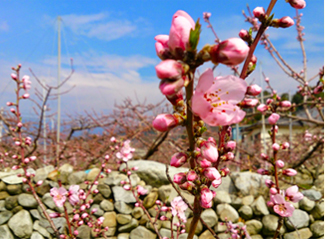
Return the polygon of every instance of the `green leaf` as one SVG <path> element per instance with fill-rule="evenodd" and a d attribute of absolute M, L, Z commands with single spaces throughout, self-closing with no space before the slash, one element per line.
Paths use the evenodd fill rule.
<path fill-rule="evenodd" d="M 190 51 L 195 51 L 197 47 L 199 41 L 201 30 L 201 24 L 199 22 L 200 18 L 199 20 L 199 17 L 195 25 L 195 29 L 194 30 L 192 29 L 190 30 L 189 43 L 189 47 L 188 47 Z"/>

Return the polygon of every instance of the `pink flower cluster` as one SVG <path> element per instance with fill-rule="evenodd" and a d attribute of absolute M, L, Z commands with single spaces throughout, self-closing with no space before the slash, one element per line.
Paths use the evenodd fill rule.
<path fill-rule="evenodd" d="M 116 157 L 119 159 L 124 160 L 122 161 L 126 162 L 132 158 L 133 156 L 133 152 L 134 154 L 135 149 L 130 146 L 130 140 L 127 140 L 123 142 L 123 146 L 120 148 L 119 152 L 116 153 Z"/>
<path fill-rule="evenodd" d="M 57 207 L 63 207 L 64 204 L 68 197 L 70 204 L 74 206 L 74 205 L 78 204 L 79 200 L 79 185 L 71 185 L 68 192 L 64 187 L 57 188 L 55 187 L 50 190 L 50 194 L 53 198 L 54 202 L 55 203 Z"/>

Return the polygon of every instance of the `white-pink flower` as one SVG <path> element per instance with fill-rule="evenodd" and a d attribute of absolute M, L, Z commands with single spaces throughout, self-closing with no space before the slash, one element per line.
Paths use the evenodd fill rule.
<path fill-rule="evenodd" d="M 147 194 L 148 192 L 149 191 L 140 185 L 139 185 L 136 187 L 138 194 L 143 195 Z"/>
<path fill-rule="evenodd" d="M 66 189 L 62 187 L 58 188 L 55 187 L 50 190 L 50 194 L 53 198 L 55 204 L 59 207 L 63 207 L 64 204 L 67 198 L 66 199 L 67 191 Z"/>
<path fill-rule="evenodd" d="M 295 209 L 293 205 L 289 202 L 285 201 L 284 197 L 280 194 L 275 194 L 277 195 L 272 195 L 270 196 L 272 201 L 274 204 L 273 208 L 275 212 L 281 216 L 282 217 L 288 217 L 292 216 L 292 214 Z"/>
<path fill-rule="evenodd" d="M 24 90 L 28 91 L 31 87 L 31 83 L 30 79 L 29 81 L 30 77 L 26 75 L 24 75 L 22 79 L 23 87 Z"/>
<path fill-rule="evenodd" d="M 174 216 L 178 216 L 178 217 L 181 221 L 186 222 L 185 210 L 188 208 L 187 204 L 184 202 L 180 196 L 176 197 L 175 197 L 171 203 L 172 209 L 172 215 Z"/>
<path fill-rule="evenodd" d="M 299 189 L 298 186 L 294 185 L 295 186 L 292 186 L 286 189 L 285 194 L 285 195 L 290 201 L 294 202 L 298 202 L 303 199 L 304 195 L 300 192 L 299 193 Z"/>
<path fill-rule="evenodd" d="M 79 201 L 79 187 L 80 189 L 79 185 L 71 185 L 68 192 L 68 199 L 71 205 L 76 205 Z"/>
<path fill-rule="evenodd" d="M 229 75 L 230 76 L 218 77 L 214 78 L 212 69 L 208 69 L 200 76 L 199 81 L 192 99 L 192 108 L 193 112 L 209 125 L 214 126 L 223 126 L 238 123 L 243 119 L 246 113 L 240 109 L 237 105 L 244 97 L 247 89 L 247 83 L 243 80 L 237 77 Z"/>
<path fill-rule="evenodd" d="M 133 153 L 135 150 L 135 149 L 130 147 L 130 140 L 126 140 L 123 144 L 123 146 L 120 150 L 120 151 L 116 153 L 116 157 L 119 159 L 121 159 L 126 162 L 133 157 Z"/>

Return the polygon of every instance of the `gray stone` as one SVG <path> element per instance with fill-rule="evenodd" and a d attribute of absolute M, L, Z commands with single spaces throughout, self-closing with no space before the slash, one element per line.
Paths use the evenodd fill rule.
<path fill-rule="evenodd" d="M 287 218 L 290 220 L 285 220 L 285 224 L 288 229 L 290 230 L 294 230 L 295 228 L 295 227 L 299 229 L 301 228 L 308 227 L 309 223 L 309 216 L 306 212 L 299 209 L 295 209 L 291 217 Z"/>
<path fill-rule="evenodd" d="M 154 189 L 152 189 L 150 193 L 144 198 L 143 202 L 143 206 L 147 209 L 153 207 L 155 205 L 156 201 L 158 198 L 158 191 L 155 187 Z"/>
<path fill-rule="evenodd" d="M 119 227 L 118 231 L 121 232 L 129 232 L 134 229 L 138 227 L 139 224 L 137 220 L 133 218 L 132 218 L 130 223 L 127 224 L 120 227 Z"/>
<path fill-rule="evenodd" d="M 150 239 L 156 239 L 157 237 L 157 235 L 153 233 L 149 230 L 142 226 L 138 226 L 138 227 L 132 230 L 130 234 L 130 239 L 145 239 L 143 238 Z"/>
<path fill-rule="evenodd" d="M 79 172 L 74 172 L 69 175 L 67 179 L 70 186 L 71 185 L 75 185 L 83 183 L 86 179 L 87 175 L 86 172 L 82 171 L 77 171 Z"/>
<path fill-rule="evenodd" d="M 42 168 L 37 169 L 35 173 L 35 177 L 33 179 L 34 182 L 36 183 L 41 180 L 44 181 L 47 177 L 47 175 L 55 169 L 53 165 L 49 165 L 47 166 L 46 166 Z"/>
<path fill-rule="evenodd" d="M 36 231 L 37 231 L 43 236 L 47 238 L 49 238 L 52 236 L 49 233 L 44 227 L 40 226 L 40 221 L 38 220 L 36 220 L 33 225 L 33 229 Z"/>
<path fill-rule="evenodd" d="M 225 191 L 218 191 L 217 190 L 216 195 L 214 198 L 214 202 L 217 204 L 226 203 L 231 204 L 231 199 L 229 193 Z"/>
<path fill-rule="evenodd" d="M 79 233 L 77 236 L 77 238 L 84 239 L 91 238 L 91 228 L 87 227 L 89 226 L 83 225 L 79 227 L 77 228 L 79 229 L 77 229 Z"/>
<path fill-rule="evenodd" d="M 238 211 L 239 214 L 241 218 L 245 219 L 243 220 L 248 220 L 252 218 L 253 216 L 253 211 L 251 207 L 247 205 L 243 205 Z"/>
<path fill-rule="evenodd" d="M 129 239 L 130 233 L 119 233 L 117 237 L 117 239 Z"/>
<path fill-rule="evenodd" d="M 220 204 L 218 205 L 217 206 L 217 214 L 219 217 L 221 221 L 225 221 L 226 218 L 234 223 L 238 221 L 239 217 L 238 213 L 233 207 L 228 204 Z"/>
<path fill-rule="evenodd" d="M 320 237 L 324 235 L 324 221 L 316 221 L 312 224 L 311 224 L 310 228 L 312 232 L 314 237 Z"/>
<path fill-rule="evenodd" d="M 105 236 L 109 237 L 109 239 L 115 239 L 115 237 L 111 237 L 115 235 L 116 231 L 116 227 L 110 227 L 109 226 L 108 231 L 105 232 Z"/>
<path fill-rule="evenodd" d="M 202 212 L 201 217 L 206 224 L 211 228 L 215 226 L 216 225 L 218 221 L 218 217 L 214 210 L 212 209 L 207 209 Z"/>
<path fill-rule="evenodd" d="M 112 189 L 115 201 L 121 201 L 127 203 L 135 203 L 136 201 L 136 200 L 133 195 L 131 191 L 128 191 L 123 188 L 124 187 L 117 186 L 113 186 Z"/>
<path fill-rule="evenodd" d="M 271 214 L 264 216 L 262 220 L 263 228 L 262 230 L 263 234 L 264 235 L 269 236 L 273 236 L 278 226 L 278 221 L 279 217 Z M 284 225 L 282 225 L 282 227 L 280 229 L 280 234 L 282 234 L 286 232 Z"/>
<path fill-rule="evenodd" d="M 73 166 L 67 163 L 65 164 L 63 164 L 58 170 L 59 174 L 59 178 L 63 184 L 67 183 L 68 181 L 68 177 L 72 174 L 74 169 Z"/>
<path fill-rule="evenodd" d="M 7 185 L 7 192 L 12 195 L 17 195 L 21 193 L 22 193 L 22 185 L 20 184 L 13 184 L 11 185 Z"/>
<path fill-rule="evenodd" d="M 124 225 L 130 223 L 132 219 L 132 216 L 131 215 L 121 214 L 117 214 L 116 217 L 117 222 L 122 225 Z"/>
<path fill-rule="evenodd" d="M 268 215 L 269 213 L 268 208 L 264 199 L 263 196 L 259 196 L 259 197 L 255 199 L 255 200 L 251 206 L 253 210 L 254 214 L 259 216 L 261 215 L 265 216 L 263 215 Z"/>
<path fill-rule="evenodd" d="M 4 224 L 12 217 L 13 213 L 10 211 L 3 211 L 5 212 L 0 212 L 0 225 Z"/>
<path fill-rule="evenodd" d="M 0 239 L 14 239 L 14 238 L 7 225 L 4 225 L 0 226 Z"/>
<path fill-rule="evenodd" d="M 33 219 L 38 220 L 42 217 L 41 216 L 38 210 L 37 209 L 33 209 L 28 211 L 30 212 L 30 213 Z"/>
<path fill-rule="evenodd" d="M 231 177 L 228 174 L 226 177 L 222 177 L 222 181 L 221 186 L 220 184 L 218 188 L 211 187 L 210 190 L 218 192 L 219 191 L 224 191 L 229 193 L 230 194 L 236 194 L 237 192 L 237 190 L 233 182 Z"/>
<path fill-rule="evenodd" d="M 323 217 L 324 219 L 324 201 L 319 201 L 321 202 L 317 202 L 315 206 L 311 212 L 311 213 L 315 220 L 323 219 L 324 221 Z"/>
<path fill-rule="evenodd" d="M 110 173 L 108 177 L 101 181 L 104 183 L 110 186 L 119 186 L 121 185 L 121 181 L 127 181 L 128 179 L 126 175 L 124 174 L 122 174 L 118 172 L 113 171 L 113 172 Z"/>
<path fill-rule="evenodd" d="M 238 197 L 234 195 L 230 195 L 231 199 L 231 201 L 232 201 L 230 205 L 233 207 L 238 210 L 243 204 L 242 202 L 242 198 Z"/>
<path fill-rule="evenodd" d="M 142 180 L 146 182 L 146 184 L 150 185 L 157 188 L 163 185 L 165 185 L 169 184 L 169 182 L 166 175 L 166 165 L 161 163 L 152 161 L 144 160 L 137 160 L 131 161 L 133 160 L 129 161 L 128 160 L 128 164 L 129 168 L 136 166 L 138 167 L 137 174 Z M 186 172 L 189 170 L 185 168 L 177 168 L 170 166 L 169 167 L 169 174 L 172 179 L 176 173 L 182 172 Z M 126 165 L 122 164 L 120 168 L 120 171 L 124 169 Z"/>
<path fill-rule="evenodd" d="M 188 233 L 184 233 L 182 234 L 177 238 L 180 239 L 187 239 L 188 237 Z M 199 238 L 195 235 L 194 234 L 193 239 L 197 239 Z"/>
<path fill-rule="evenodd" d="M 6 185 L 3 181 L 0 181 L 0 191 L 6 191 L 7 186 Z"/>
<path fill-rule="evenodd" d="M 199 237 L 199 239 L 215 239 L 215 238 L 212 233 L 208 230 L 204 231 Z"/>
<path fill-rule="evenodd" d="M 35 232 L 35 230 L 32 234 L 30 239 L 44 239 L 44 238 L 39 232 Z"/>
<path fill-rule="evenodd" d="M 242 203 L 243 205 L 247 205 L 250 206 L 254 201 L 254 196 L 253 195 L 249 195 L 242 198 Z"/>
<path fill-rule="evenodd" d="M 105 199 L 106 197 L 106 199 L 110 197 L 111 193 L 112 193 L 110 187 L 108 185 L 104 184 L 99 184 L 98 183 L 97 188 L 99 192 L 100 193 L 102 194 Z"/>
<path fill-rule="evenodd" d="M 162 237 L 171 238 L 171 231 L 170 229 L 162 228 L 159 230 L 159 232 Z M 177 238 L 177 232 L 175 231 L 173 231 L 174 238 Z"/>
<path fill-rule="evenodd" d="M 164 185 L 160 187 L 158 191 L 160 201 L 168 203 L 166 204 L 169 205 L 170 205 L 171 201 L 176 197 L 178 196 L 178 194 L 171 184 L 167 185 Z M 181 189 L 183 197 L 191 204 L 195 203 L 194 202 L 194 196 L 187 192 L 188 191 L 182 191 Z"/>
<path fill-rule="evenodd" d="M 312 237 L 312 233 L 309 228 L 304 228 L 297 231 L 294 231 L 289 233 L 285 233 L 284 235 L 284 239 L 289 239 L 306 238 L 310 238 Z"/>
<path fill-rule="evenodd" d="M 55 228 L 57 228 L 60 233 L 64 233 L 65 229 L 66 231 L 67 226 L 65 218 L 61 217 L 57 217 L 59 218 L 52 218 L 52 220 L 54 224 Z M 40 226 L 44 228 L 46 228 L 49 233 L 53 234 L 54 232 L 47 219 L 42 218 L 39 223 Z"/>
<path fill-rule="evenodd" d="M 103 216 L 104 212 L 100 207 L 98 204 L 93 204 L 90 209 L 91 212 L 93 209 L 96 209 L 96 213 L 95 211 L 94 214 L 96 217 L 100 217 Z"/>
<path fill-rule="evenodd" d="M 3 191 L 1 191 L 0 194 L 0 200 L 3 200 L 10 196 L 8 193 L 9 192 Z"/>
<path fill-rule="evenodd" d="M 253 219 L 245 222 L 247 231 L 249 234 L 250 235 L 255 235 L 259 233 L 262 229 L 263 228 L 263 224 L 260 221 Z"/>
<path fill-rule="evenodd" d="M 240 194 L 244 196 L 251 195 L 257 196 L 258 195 L 263 195 L 265 191 L 267 193 L 268 189 L 265 184 L 265 180 L 271 178 L 268 176 L 263 176 L 259 174 L 250 172 L 236 172 L 231 174 L 232 181 L 233 181 L 235 186 L 240 193 Z"/>
<path fill-rule="evenodd" d="M 93 199 L 93 203 L 98 204 L 99 204 L 104 200 L 104 196 L 103 198 L 102 194 L 99 193 L 92 198 Z M 92 197 L 92 195 L 90 195 L 88 196 Z M 90 199 L 89 197 L 88 200 Z"/>
<path fill-rule="evenodd" d="M 31 235 L 33 231 L 33 223 L 30 215 L 28 211 L 24 210 L 21 210 L 12 217 L 10 219 L 8 223 L 9 228 L 10 228 L 17 237 L 22 238 L 30 238 Z"/>
<path fill-rule="evenodd" d="M 226 223 L 218 222 L 216 226 L 214 227 L 214 231 L 218 233 L 223 232 L 227 230 L 227 226 L 224 224 Z"/>
<path fill-rule="evenodd" d="M 104 210 L 106 212 L 115 210 L 114 209 L 114 204 L 111 202 L 107 200 L 103 200 L 100 204 L 100 208 Z"/>
<path fill-rule="evenodd" d="M 8 196 L 5 200 L 5 207 L 7 210 L 11 210 L 17 206 L 18 206 L 18 196 Z"/>
<path fill-rule="evenodd" d="M 5 208 L 5 200 L 0 200 L 0 212 L 8 210 Z"/>
<path fill-rule="evenodd" d="M 131 185 L 134 187 L 138 185 L 138 184 L 141 180 L 139 176 L 135 173 L 132 173 L 130 176 Z M 129 180 L 126 181 L 129 182 Z"/>
<path fill-rule="evenodd" d="M 134 209 L 133 207 L 132 213 L 131 213 L 133 217 L 137 219 L 141 218 L 144 213 L 143 209 L 140 207 L 135 207 Z"/>
<path fill-rule="evenodd" d="M 10 172 L 9 173 L 10 176 L 6 176 L 2 178 L 1 177 L 2 172 L 1 174 L 0 172 L 0 177 L 4 183 L 9 184 L 18 184 L 22 183 L 22 178 L 24 177 L 18 177 L 17 174 L 21 174 L 24 175 L 24 171 L 19 169 L 20 170 L 17 170 Z M 31 168 L 27 169 L 27 171 L 31 174 L 35 174 L 35 170 Z"/>
<path fill-rule="evenodd" d="M 118 201 L 114 203 L 114 206 L 116 210 L 120 213 L 125 214 L 131 214 L 132 212 L 132 207 L 124 202 L 122 201 Z"/>
<path fill-rule="evenodd" d="M 105 213 L 104 214 L 104 218 L 103 227 L 115 227 L 117 226 L 116 217 L 116 213 L 114 212 L 107 212 Z"/>
<path fill-rule="evenodd" d="M 252 234 L 251 239 L 264 239 L 261 235 L 257 234 L 258 235 L 253 235 Z"/>
<path fill-rule="evenodd" d="M 98 168 L 94 168 L 92 169 L 91 169 L 87 175 L 86 179 L 91 182 L 93 182 L 100 172 L 100 169 Z"/>
<path fill-rule="evenodd" d="M 303 199 L 299 201 L 299 208 L 305 211 L 309 212 L 313 209 L 315 205 L 315 201 L 313 201 L 306 197 L 303 198 Z"/>
<path fill-rule="evenodd" d="M 49 194 L 51 193 L 47 193 L 42 197 L 42 201 L 47 207 L 51 209 L 55 209 L 56 207 L 55 203 L 54 202 L 53 197 Z"/>
<path fill-rule="evenodd" d="M 197 226 L 195 230 L 195 234 L 197 235 L 201 233 L 203 229 L 203 225 L 202 224 L 199 220 Z M 185 229 L 187 233 L 189 232 L 191 223 L 193 219 L 193 217 L 191 218 L 189 218 L 186 223 L 185 225 Z"/>
<path fill-rule="evenodd" d="M 143 222 L 144 220 L 143 221 L 144 217 L 146 219 L 146 223 L 145 223 L 147 228 L 155 233 L 155 230 L 152 224 L 151 222 L 156 221 L 155 220 L 155 218 L 151 218 L 151 221 L 149 221 L 148 217 L 144 214 L 142 218 L 139 220 L 139 224 Z M 162 222 L 161 220 L 157 220 L 155 223 L 155 225 L 158 231 L 159 230 L 160 230 L 161 227 L 162 229 Z"/>
<path fill-rule="evenodd" d="M 308 189 L 310 190 L 304 190 L 300 192 L 306 197 L 313 201 L 317 201 L 321 199 L 322 198 L 322 194 L 320 192 L 313 189 Z"/>
<path fill-rule="evenodd" d="M 32 208 L 34 209 L 38 207 L 38 204 L 36 200 L 33 195 L 24 193 L 23 193 L 18 196 L 18 203 L 22 206 L 26 208 Z"/>
<path fill-rule="evenodd" d="M 217 238 L 222 239 L 229 239 L 230 238 L 230 234 L 228 233 L 221 233 L 216 235 L 219 237 Z"/>

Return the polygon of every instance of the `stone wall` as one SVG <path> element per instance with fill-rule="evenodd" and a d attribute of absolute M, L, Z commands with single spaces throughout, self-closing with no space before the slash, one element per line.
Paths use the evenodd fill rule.
<path fill-rule="evenodd" d="M 246 226 L 253 239 L 272 238 L 277 225 L 278 216 L 267 206 L 263 195 L 267 190 L 264 184 L 265 177 L 254 173 L 245 172 L 241 173 L 234 173 L 229 177 L 223 178 L 223 184 L 217 189 L 213 207 L 204 211 L 201 216 L 207 224 L 214 229 L 220 239 L 230 238 L 229 234 L 225 233 L 226 228 L 222 223 L 226 217 L 233 222 Z M 95 186 L 100 193 L 89 195 L 93 200 L 91 207 L 98 209 L 94 217 L 105 217 L 104 226 L 110 227 L 106 234 L 108 238 L 127 239 L 146 239 L 157 238 L 152 229 L 147 217 L 141 208 L 134 206 L 135 200 L 130 191 L 125 191 L 122 187 L 120 182 L 128 179 L 122 172 L 114 171 L 107 176 L 99 180 L 99 184 Z M 23 238 L 31 238 L 35 239 L 52 238 L 53 231 L 43 216 L 39 206 L 33 197 L 26 189 L 27 187 L 17 175 L 21 171 L 0 172 L 0 239 Z M 298 203 L 293 203 L 296 209 L 290 220 L 286 220 L 281 230 L 284 234 L 284 239 L 305 238 L 324 238 L 324 202 L 322 193 L 323 189 L 314 188 L 309 190 L 301 191 L 306 197 Z M 139 160 L 129 162 L 130 167 L 139 166 L 139 171 L 131 176 L 131 185 L 142 185 L 149 191 L 148 195 L 143 196 L 144 204 L 153 218 L 157 214 L 153 208 L 154 202 L 158 199 L 169 203 L 177 194 L 169 183 L 165 174 L 165 165 L 155 162 Z M 51 166 L 29 172 L 35 173 L 35 181 L 44 180 L 43 185 L 35 189 L 47 208 L 48 212 L 62 212 L 62 208 L 56 207 L 49 193 L 50 188 L 58 185 L 57 180 L 58 176 L 65 186 L 77 184 L 82 188 L 86 190 L 85 180 L 92 181 L 100 170 L 96 168 L 86 172 L 73 172 L 73 167 L 66 164 L 57 171 Z M 212 239 L 213 235 L 199 222 L 196 233 L 198 239 Z M 158 221 L 158 227 L 162 236 L 170 237 L 170 223 Z M 88 226 L 80 226 L 78 238 L 95 238 Z M 65 229 L 65 219 L 60 217 L 52 219 L 61 232 Z M 187 170 L 182 168 L 170 168 L 170 175 Z M 192 215 L 189 209 L 185 212 L 188 218 L 186 226 L 187 231 Z M 184 193 L 185 197 L 191 202 L 195 199 L 192 195 Z M 72 214 L 72 207 L 67 203 L 68 212 Z M 188 235 L 185 233 L 179 237 L 185 239 Z"/>

